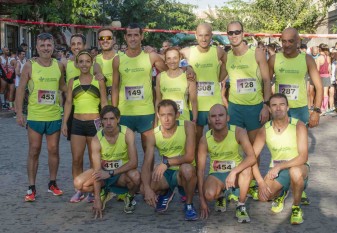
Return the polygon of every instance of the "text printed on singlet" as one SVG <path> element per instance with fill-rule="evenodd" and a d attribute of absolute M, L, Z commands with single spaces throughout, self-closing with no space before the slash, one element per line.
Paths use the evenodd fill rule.
<path fill-rule="evenodd" d="M 257 87 L 256 80 L 253 78 L 239 78 L 241 79 L 237 79 L 237 93 L 240 94 L 253 93 L 257 91 Z"/>
<path fill-rule="evenodd" d="M 144 86 L 125 86 L 125 94 L 126 100 L 130 101 L 143 100 L 144 98 Z"/>

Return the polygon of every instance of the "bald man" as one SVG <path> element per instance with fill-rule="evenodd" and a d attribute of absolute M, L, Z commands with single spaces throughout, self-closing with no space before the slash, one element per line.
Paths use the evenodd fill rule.
<path fill-rule="evenodd" d="M 225 54 L 224 50 L 219 47 L 213 46 L 211 45 L 212 33 L 212 27 L 208 23 L 203 23 L 198 25 L 195 36 L 198 43 L 198 45 L 190 47 L 187 47 L 181 50 L 182 55 L 193 69 L 196 74 L 197 86 L 198 115 L 196 120 L 197 130 L 196 141 L 199 142 L 202 135 L 204 126 L 208 124 L 208 113 L 210 108 L 215 104 L 222 104 L 221 92 L 219 83 L 224 80 L 225 76 L 221 75 L 220 71 L 224 69 Z"/>
<path fill-rule="evenodd" d="M 319 74 L 314 59 L 310 55 L 299 53 L 297 49 L 300 43 L 300 38 L 296 29 L 292 28 L 287 28 L 282 33 L 281 42 L 282 40 L 282 47 L 284 52 L 276 54 L 269 59 L 268 64 L 269 64 L 270 78 L 275 74 L 275 85 L 276 93 L 282 93 L 286 95 L 289 101 L 289 116 L 296 118 L 309 125 L 309 127 L 314 127 L 318 125 L 321 111 L 320 109 L 323 95 L 323 89 Z M 305 75 L 308 73 L 315 88 L 316 89 L 314 106 L 309 117 L 309 112 L 307 106 L 307 92 Z"/>
<path fill-rule="evenodd" d="M 270 75 L 270 79 L 274 73 L 275 75 L 275 89 L 276 93 L 281 93 L 286 95 L 289 103 L 289 109 L 288 114 L 289 116 L 300 120 L 311 128 L 318 126 L 321 112 L 321 106 L 323 95 L 323 88 L 316 64 L 312 56 L 303 53 L 299 53 L 297 49 L 300 44 L 300 38 L 296 29 L 292 28 L 287 28 L 282 33 L 281 39 L 282 43 L 283 53 L 277 53 L 268 60 Z M 309 115 L 308 107 L 306 77 L 307 72 L 316 90 L 314 101 L 314 105 Z M 303 204 L 311 204 L 305 192 L 303 192 L 301 202 Z"/>

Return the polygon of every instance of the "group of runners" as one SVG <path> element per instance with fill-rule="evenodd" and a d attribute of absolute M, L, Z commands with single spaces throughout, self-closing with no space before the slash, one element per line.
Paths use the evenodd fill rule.
<path fill-rule="evenodd" d="M 162 56 L 150 50 L 142 51 L 143 31 L 136 23 L 127 26 L 124 37 L 128 49 L 123 53 L 117 53 L 112 49 L 115 42 L 113 31 L 109 28 L 101 28 L 98 32 L 98 41 L 103 53 L 94 58 L 85 49 L 85 36 L 74 33 L 70 42 L 74 57 L 63 64 L 51 58 L 54 48 L 54 38 L 46 32 L 38 35 L 36 48 L 39 56 L 28 61 L 23 68 L 16 98 L 17 121 L 20 126 L 27 126 L 22 110 L 24 92 L 27 84 L 30 92 L 27 121 L 29 147 L 27 168 L 29 185 L 24 201 L 35 201 L 37 193 L 35 183 L 43 135 L 46 135 L 50 176 L 48 191 L 57 196 L 64 194 L 56 182 L 59 159 L 59 147 L 60 133 L 70 138 L 72 155 L 72 170 L 75 192 L 69 201 L 73 203 L 81 201 L 93 202 L 94 217 L 101 217 L 107 202 L 115 196 L 125 201 L 124 213 L 133 213 L 136 208 L 135 194 L 143 194 L 145 202 L 159 212 L 166 211 L 175 194 L 176 187 L 184 203 L 184 219 L 191 220 L 208 217 L 210 209 L 207 202 L 215 201 L 215 210 L 225 212 L 228 198 L 237 199 L 236 216 L 239 222 L 251 222 L 245 203 L 248 195 L 259 201 L 273 201 L 271 210 L 276 213 L 282 212 L 285 199 L 291 189 L 293 196 L 292 214 L 290 220 L 291 224 L 300 224 L 304 221 L 301 205 L 310 203 L 304 191 L 307 184 L 309 170 L 308 157 L 308 127 L 316 127 L 319 122 L 323 90 L 319 74 L 315 62 L 311 56 L 299 52 L 300 37 L 294 28 L 284 29 L 281 37 L 283 52 L 272 56 L 268 61 L 262 49 L 249 47 L 243 42 L 244 32 L 242 23 L 235 21 L 228 24 L 227 33 L 233 50 L 227 53 L 219 47 L 211 46 L 212 30 L 210 25 L 205 23 L 198 25 L 195 36 L 198 44 L 184 49 L 167 48 Z M 271 154 L 270 171 L 262 177 L 259 167 L 259 157 L 265 144 L 269 149 Z M 316 89 L 314 107 L 308 111 L 306 73 L 310 77 Z M 61 116 L 59 104 L 60 91 L 66 93 L 63 122 Z M 89 154 L 90 169 L 83 172 L 83 159 L 86 146 Z M 192 203 L 196 189 L 200 199 L 200 215 Z M 140 133 L 143 152 L 136 150 L 135 132 Z M 159 73 L 154 88 L 151 77 L 153 66 Z M 160 157 L 160 164 L 154 164 L 155 147 Z M 275 94 L 271 95 L 271 79 L 275 76 Z M 139 157 L 144 153 L 141 171 L 137 170 Z M 182 68 L 178 65 L 185 58 L 189 67 Z M 209 174 L 205 175 L 208 155 L 209 159 Z M 225 84 L 229 78 L 230 88 Z M 209 129 L 204 135 L 205 125 Z M 229 91 L 228 100 L 224 95 Z"/>

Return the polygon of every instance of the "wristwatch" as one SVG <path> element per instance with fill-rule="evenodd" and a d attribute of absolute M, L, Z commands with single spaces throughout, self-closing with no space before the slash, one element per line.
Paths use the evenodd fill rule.
<path fill-rule="evenodd" d="M 164 163 L 167 167 L 168 169 L 170 166 L 168 159 L 165 157 L 163 157 L 163 165 Z"/>
<path fill-rule="evenodd" d="M 265 104 L 268 106 L 269 106 L 269 100 L 265 101 L 262 103 Z"/>
<path fill-rule="evenodd" d="M 318 113 L 322 113 L 321 109 L 317 107 L 315 107 L 314 106 L 313 111 Z"/>
<path fill-rule="evenodd" d="M 110 178 L 114 176 L 114 170 L 109 170 L 109 172 Z"/>

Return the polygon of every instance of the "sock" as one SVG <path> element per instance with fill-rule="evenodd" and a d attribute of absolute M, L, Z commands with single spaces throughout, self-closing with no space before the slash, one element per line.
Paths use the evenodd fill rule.
<path fill-rule="evenodd" d="M 237 207 L 240 206 L 245 205 L 245 203 L 243 203 L 239 201 L 238 200 Z"/>
<path fill-rule="evenodd" d="M 33 191 L 34 193 L 36 190 L 35 185 L 30 185 L 28 189 Z"/>
<path fill-rule="evenodd" d="M 9 107 L 13 108 L 14 106 L 14 102 L 10 101 L 9 103 Z"/>
<path fill-rule="evenodd" d="M 56 186 L 56 180 L 50 180 L 50 181 L 48 185 L 49 189 L 52 185 Z"/>

